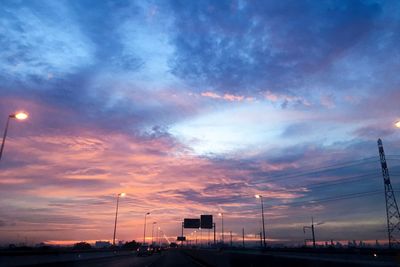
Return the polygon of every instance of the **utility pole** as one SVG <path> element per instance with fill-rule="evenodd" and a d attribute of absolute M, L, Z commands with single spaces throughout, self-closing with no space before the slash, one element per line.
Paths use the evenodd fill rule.
<path fill-rule="evenodd" d="M 213 223 L 214 233 L 214 247 L 216 244 L 216 223 Z"/>
<path fill-rule="evenodd" d="M 183 247 L 183 238 L 184 226 L 184 222 L 182 222 L 181 236 L 182 238 L 181 243 L 181 247 Z"/>
<path fill-rule="evenodd" d="M 200 247 L 202 247 L 202 228 L 200 228 Z"/>
<path fill-rule="evenodd" d="M 389 244 L 389 249 L 396 245 L 396 247 L 400 246 L 400 215 L 394 192 L 391 184 L 390 179 L 389 173 L 385 157 L 382 141 L 380 138 L 377 142 L 378 144 L 378 148 L 379 152 L 383 178 L 384 182 L 385 194 L 386 205 L 387 225 L 388 238 Z"/>
<path fill-rule="evenodd" d="M 207 243 L 209 247 L 210 245 L 210 229 L 208 229 L 208 242 Z"/>
<path fill-rule="evenodd" d="M 312 239 L 311 239 L 313 243 L 313 247 L 315 248 L 316 247 L 315 236 L 314 226 L 313 217 L 312 218 L 312 222 L 311 226 L 304 226 L 303 229 L 304 234 L 306 233 L 305 229 L 311 229 L 312 235 Z M 306 239 L 304 240 L 305 242 L 305 246 L 307 246 L 307 241 L 310 241 L 310 239 Z"/>
<path fill-rule="evenodd" d="M 244 233 L 244 228 L 242 228 L 242 243 L 243 249 L 245 247 L 245 243 L 244 238 L 245 234 Z"/>

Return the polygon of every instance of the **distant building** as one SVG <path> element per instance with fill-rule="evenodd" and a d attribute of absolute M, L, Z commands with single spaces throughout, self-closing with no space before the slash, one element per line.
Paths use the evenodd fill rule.
<path fill-rule="evenodd" d="M 107 248 L 111 246 L 111 243 L 108 241 L 96 241 L 95 244 L 95 248 Z"/>

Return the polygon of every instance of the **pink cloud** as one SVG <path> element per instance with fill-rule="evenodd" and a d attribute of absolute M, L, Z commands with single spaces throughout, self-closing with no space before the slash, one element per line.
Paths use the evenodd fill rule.
<path fill-rule="evenodd" d="M 222 97 L 219 95 L 219 94 L 211 92 L 207 91 L 209 92 L 205 92 L 201 93 L 201 96 L 206 97 L 218 99 Z"/>
<path fill-rule="evenodd" d="M 264 94 L 264 98 L 269 101 L 274 103 L 278 102 L 287 103 L 299 103 L 305 106 L 311 106 L 311 103 L 306 98 L 299 96 L 295 96 L 277 93 L 274 93 L 268 90 Z"/>
<path fill-rule="evenodd" d="M 202 91 L 201 96 L 216 99 L 221 99 L 232 102 L 240 102 L 244 100 L 246 100 L 250 102 L 254 101 L 256 99 L 253 97 L 247 97 L 239 95 L 227 94 L 221 95 L 217 93 L 208 91 L 207 92 L 203 92 Z"/>

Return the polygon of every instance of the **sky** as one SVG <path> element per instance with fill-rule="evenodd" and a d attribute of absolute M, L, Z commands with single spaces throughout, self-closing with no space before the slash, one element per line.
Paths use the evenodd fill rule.
<path fill-rule="evenodd" d="M 394 190 L 400 187 L 400 130 L 393 125 L 400 119 L 400 47 L 400 3 L 396 0 L 304 1 L 247 1 L 243 0 L 195 1 L 139 1 L 111 0 L 99 1 L 3 0 L 0 9 L 0 131 L 5 127 L 8 116 L 18 111 L 29 112 L 29 118 L 23 122 L 11 118 L 0 168 L 0 235 L 2 244 L 36 243 L 65 244 L 81 241 L 112 240 L 117 194 L 125 191 L 127 195 L 119 201 L 117 241 L 143 240 L 144 215 L 148 212 L 146 242 L 150 242 L 153 222 L 171 242 L 180 234 L 182 218 L 197 218 L 202 214 L 213 214 L 219 234 L 221 230 L 221 218 L 216 215 L 223 212 L 225 235 L 232 231 L 234 240 L 240 240 L 243 227 L 248 242 L 258 240 L 254 237 L 261 230 L 261 206 L 255 194 L 263 195 L 267 241 L 273 244 L 302 244 L 310 233 L 303 234 L 303 228 L 315 217 L 317 241 L 387 240 L 384 189 L 376 140 L 382 137 Z M 184 234 L 191 238 L 192 229 L 186 229 Z"/>

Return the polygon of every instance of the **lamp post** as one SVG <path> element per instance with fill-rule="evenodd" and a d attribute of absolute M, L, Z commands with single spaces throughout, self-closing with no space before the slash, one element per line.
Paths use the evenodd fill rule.
<path fill-rule="evenodd" d="M 153 240 L 154 232 L 154 225 L 158 223 L 157 222 L 153 222 L 152 225 L 152 246 L 154 242 Z"/>
<path fill-rule="evenodd" d="M 255 197 L 260 199 L 261 203 L 262 213 L 262 220 L 263 236 L 263 247 L 266 247 L 266 241 L 265 230 L 264 215 L 263 202 L 263 198 L 262 196 L 257 194 L 256 196 L 255 194 Z"/>
<path fill-rule="evenodd" d="M 162 241 L 163 236 L 164 238 L 164 233 L 161 229 L 160 232 L 160 238 L 159 245 L 161 248 Z"/>
<path fill-rule="evenodd" d="M 161 227 L 158 227 L 158 232 L 157 233 L 158 239 L 159 247 L 161 247 L 161 237 L 160 233 Z"/>
<path fill-rule="evenodd" d="M 117 203 L 116 207 L 115 222 L 114 228 L 113 241 L 113 246 L 115 246 L 116 231 L 117 221 L 118 212 L 119 202 L 119 198 L 122 197 L 123 197 L 127 194 L 123 193 L 119 193 L 117 196 Z"/>
<path fill-rule="evenodd" d="M 222 223 L 221 234 L 222 243 L 224 243 L 224 220 L 223 213 L 220 213 L 217 215 L 221 216 Z"/>
<path fill-rule="evenodd" d="M 9 123 L 10 119 L 24 120 L 28 118 L 28 114 L 23 112 L 17 112 L 19 113 L 11 114 L 9 115 L 7 119 L 6 125 L 4 133 L 0 150 L 0 160 L 1 160 L 4 147 L 7 134 Z"/>
<path fill-rule="evenodd" d="M 147 212 L 144 217 L 144 231 L 143 244 L 145 244 L 146 232 L 146 223 L 147 215 L 150 215 L 150 212 Z"/>

